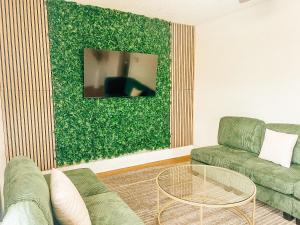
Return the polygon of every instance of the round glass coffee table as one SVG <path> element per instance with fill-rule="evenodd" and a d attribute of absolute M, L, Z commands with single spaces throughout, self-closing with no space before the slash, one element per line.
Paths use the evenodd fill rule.
<path fill-rule="evenodd" d="M 158 223 L 161 224 L 161 214 L 173 205 L 179 202 L 193 206 L 198 207 L 200 215 L 200 224 L 203 225 L 203 208 L 221 208 L 228 209 L 247 223 L 251 225 L 255 225 L 255 208 L 256 186 L 249 178 L 241 174 L 231 170 L 219 167 L 204 165 L 183 165 L 169 168 L 163 171 L 157 176 L 156 180 L 158 188 Z M 252 214 L 250 216 L 239 207 L 251 202 L 253 203 Z M 160 195 L 161 193 L 167 196 L 172 201 L 169 201 L 163 205 L 160 205 Z"/>

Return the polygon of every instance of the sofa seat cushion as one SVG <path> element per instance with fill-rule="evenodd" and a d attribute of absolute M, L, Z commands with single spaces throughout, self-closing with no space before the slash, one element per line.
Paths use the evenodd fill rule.
<path fill-rule="evenodd" d="M 299 201 L 300 199 L 300 181 L 298 181 L 294 186 L 294 195 L 293 193 L 294 197 L 296 197 Z M 299 208 L 299 212 L 300 214 L 300 210 Z"/>
<path fill-rule="evenodd" d="M 246 161 L 243 165 L 242 169 L 240 171 L 252 179 L 253 182 L 262 186 L 266 187 L 284 194 L 293 195 L 294 193 L 294 187 L 297 182 L 300 181 L 300 165 L 292 164 L 290 168 L 286 168 L 274 163 L 258 158 L 251 158 Z"/>
<path fill-rule="evenodd" d="M 109 191 L 105 186 L 96 176 L 90 169 L 85 168 L 83 169 L 78 169 L 66 171 L 64 172 L 69 179 L 70 179 L 77 189 L 82 197 L 87 197 L 93 195 L 104 193 Z M 45 177 L 48 184 L 49 186 L 50 182 L 50 174 L 46 174 Z"/>
<path fill-rule="evenodd" d="M 286 195 L 276 191 L 270 189 L 259 185 L 257 183 L 256 187 L 257 187 L 256 199 L 269 205 L 275 208 L 287 213 L 291 215 L 293 215 L 293 211 L 295 206 L 294 201 L 295 203 L 295 198 L 291 195 Z M 262 224 L 268 224 L 272 225 L 279 224 L 274 221 L 270 222 L 271 223 L 262 222 Z"/>
<path fill-rule="evenodd" d="M 295 187 L 297 182 L 300 181 L 300 165 L 292 164 L 290 168 L 286 168 L 274 163 L 258 158 L 256 154 L 248 152 L 242 150 L 234 149 L 220 145 L 214 146 L 193 149 L 191 155 L 192 159 L 209 165 L 218 166 L 234 170 L 243 174 L 249 177 L 255 183 L 262 186 L 284 194 L 293 195 L 294 191 L 299 194 L 298 196 L 300 197 L 300 182 L 299 184 L 299 193 L 295 191 L 298 189 Z"/>
<path fill-rule="evenodd" d="M 119 224 L 126 225 L 142 225 L 144 224 L 138 216 L 128 207 L 126 203 L 122 201 L 120 197 L 114 192 L 105 193 L 87 197 L 84 198 L 84 200 L 88 209 L 91 221 L 93 225 L 121 225 Z"/>
<path fill-rule="evenodd" d="M 223 167 L 231 169 L 237 171 L 239 171 L 245 161 L 251 158 L 253 158 L 257 157 L 256 154 L 248 152 L 243 150 L 235 149 L 221 145 L 215 145 L 217 146 L 212 146 L 193 149 L 191 153 L 191 158 L 194 160 L 210 165 Z"/>

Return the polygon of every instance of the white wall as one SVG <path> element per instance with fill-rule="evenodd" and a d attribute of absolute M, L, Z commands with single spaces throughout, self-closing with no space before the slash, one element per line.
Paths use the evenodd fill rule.
<path fill-rule="evenodd" d="M 181 147 L 170 149 L 164 149 L 153 151 L 154 150 L 136 152 L 131 154 L 127 154 L 119 157 L 108 159 L 103 159 L 69 166 L 62 167 L 58 168 L 63 171 L 81 168 L 89 168 L 95 173 L 99 173 L 104 172 L 126 168 L 149 163 L 164 160 L 181 157 L 185 156 L 190 155 L 191 151 L 195 146 L 190 145 L 188 146 Z M 44 174 L 50 173 L 50 171 L 43 171 Z"/>
<path fill-rule="evenodd" d="M 227 115 L 244 116 L 259 118 L 267 122 L 277 122 L 300 123 L 300 0 L 266 0 L 259 4 L 203 24 L 196 26 L 197 42 L 196 55 L 195 102 L 195 121 L 194 144 L 203 146 L 217 143 L 217 137 L 218 123 L 220 118 Z"/>

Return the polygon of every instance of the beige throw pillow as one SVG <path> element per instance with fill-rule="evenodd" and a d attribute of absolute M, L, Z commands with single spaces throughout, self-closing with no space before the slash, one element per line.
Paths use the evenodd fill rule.
<path fill-rule="evenodd" d="M 56 217 L 62 225 L 91 225 L 91 221 L 85 204 L 77 189 L 68 177 L 62 172 L 56 169 L 52 169 L 51 174 L 50 190 L 51 194 L 51 200 Z"/>

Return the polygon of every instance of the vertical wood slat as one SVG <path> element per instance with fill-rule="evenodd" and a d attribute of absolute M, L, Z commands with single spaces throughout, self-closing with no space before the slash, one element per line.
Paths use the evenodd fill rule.
<path fill-rule="evenodd" d="M 55 167 L 55 158 L 53 128 L 53 107 L 51 98 L 52 94 L 51 81 L 49 48 L 47 14 L 44 0 L 15 0 L 11 1 L 0 1 L 0 12 L 1 16 L 0 23 L 0 86 L 1 108 L 3 116 L 6 156 L 8 161 L 14 157 L 20 155 L 28 156 L 33 159 L 42 170 L 47 170 Z"/>
<path fill-rule="evenodd" d="M 193 144 L 193 101 L 194 67 L 194 46 L 194 28 L 193 26 L 171 23 L 171 57 L 172 61 L 171 68 L 171 115 L 170 120 L 171 128 L 171 146 L 172 148 L 185 146 Z"/>

